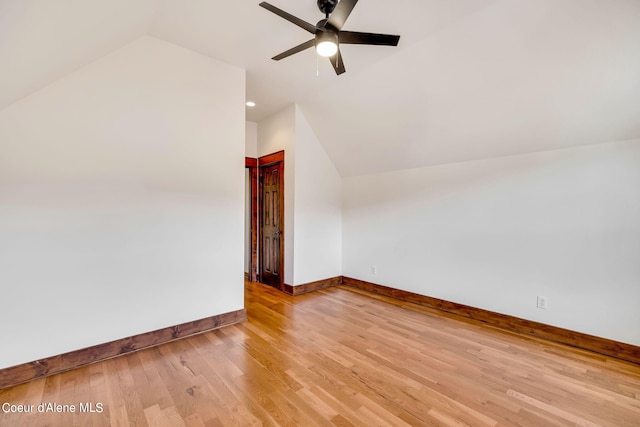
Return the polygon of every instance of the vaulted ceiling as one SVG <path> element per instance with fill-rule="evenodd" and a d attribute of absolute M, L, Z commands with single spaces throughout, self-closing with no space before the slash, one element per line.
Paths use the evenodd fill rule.
<path fill-rule="evenodd" d="M 299 104 L 331 159 L 344 176 L 622 140 L 640 139 L 640 0 L 360 0 L 344 28 L 348 30 L 401 34 L 399 47 L 342 46 L 347 73 L 336 77 L 327 60 L 318 60 L 311 49 L 276 63 L 269 58 L 310 38 L 308 33 L 257 6 L 259 0 L 0 0 L 0 109 L 146 33 L 247 70 L 247 96 L 259 105 L 247 112 L 247 119 L 259 122 L 291 103 Z M 313 0 L 269 0 L 272 4 L 315 24 L 321 17 Z"/>

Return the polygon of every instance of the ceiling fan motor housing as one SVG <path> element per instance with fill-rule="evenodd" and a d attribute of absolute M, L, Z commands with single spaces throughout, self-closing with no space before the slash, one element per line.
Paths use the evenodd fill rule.
<path fill-rule="evenodd" d="M 338 0 L 317 0 L 317 5 L 320 11 L 327 16 L 331 14 L 337 5 L 338 4 Z"/>

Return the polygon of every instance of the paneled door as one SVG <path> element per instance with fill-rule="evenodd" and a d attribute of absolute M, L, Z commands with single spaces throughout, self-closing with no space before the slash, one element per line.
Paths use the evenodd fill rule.
<path fill-rule="evenodd" d="M 261 282 L 282 290 L 284 282 L 283 271 L 284 240 L 283 213 L 283 169 L 284 161 L 274 163 L 259 167 L 260 171 L 261 217 L 261 230 L 260 234 L 261 250 L 260 274 Z"/>

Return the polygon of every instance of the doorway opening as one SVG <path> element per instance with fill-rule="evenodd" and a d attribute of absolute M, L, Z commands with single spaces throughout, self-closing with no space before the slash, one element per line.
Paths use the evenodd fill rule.
<path fill-rule="evenodd" d="M 248 196 L 246 213 L 247 219 L 245 254 L 246 259 L 245 268 L 248 280 L 261 282 L 281 290 L 284 288 L 284 150 L 256 159 L 246 158 L 245 164 L 247 171 L 246 175 Z"/>

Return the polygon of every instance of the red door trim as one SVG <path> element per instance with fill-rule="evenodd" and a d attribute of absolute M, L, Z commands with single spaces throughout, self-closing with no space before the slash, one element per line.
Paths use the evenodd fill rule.
<path fill-rule="evenodd" d="M 250 233 L 250 246 L 249 269 L 249 280 L 253 282 L 258 282 L 258 228 L 258 193 L 258 159 L 256 158 L 245 157 L 245 168 L 249 168 L 250 190 L 250 216 L 251 220 Z"/>
<path fill-rule="evenodd" d="M 265 166 L 276 163 L 280 162 L 284 162 L 284 150 L 283 150 L 258 158 L 258 166 Z"/>

